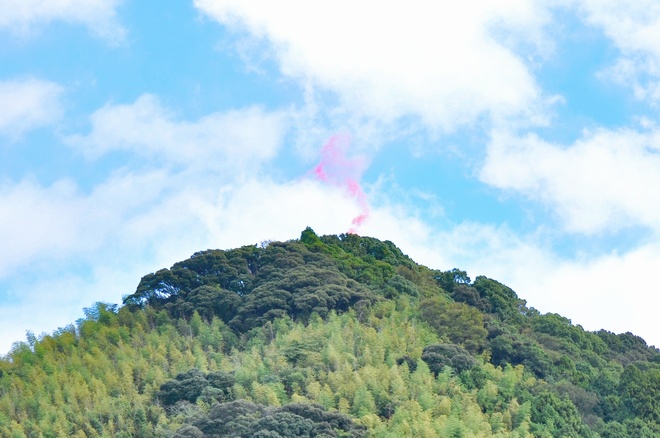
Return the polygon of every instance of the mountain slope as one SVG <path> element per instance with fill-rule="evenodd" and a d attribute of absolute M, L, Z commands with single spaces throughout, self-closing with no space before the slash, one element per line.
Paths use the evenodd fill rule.
<path fill-rule="evenodd" d="M 556 436 L 651 437 L 660 435 L 660 352 L 632 334 L 589 333 L 557 314 L 540 315 L 505 285 L 484 277 L 470 278 L 462 270 L 437 271 L 416 264 L 391 243 L 354 235 L 319 236 L 307 228 L 299 240 L 221 251 L 202 251 L 168 269 L 146 275 L 122 306 L 99 303 L 86 311 L 87 318 L 39 339 L 31 335 L 0 361 L 0 436 L 112 436 L 322 436 Z"/>

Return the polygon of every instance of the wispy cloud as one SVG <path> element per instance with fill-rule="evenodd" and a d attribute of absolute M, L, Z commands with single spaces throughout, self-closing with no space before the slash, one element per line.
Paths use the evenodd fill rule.
<path fill-rule="evenodd" d="M 0 81 L 0 133 L 13 140 L 20 138 L 23 134 L 31 129 L 51 124 L 57 121 L 62 115 L 62 108 L 61 97 L 64 91 L 63 87 L 53 82 L 31 77 Z"/>
<path fill-rule="evenodd" d="M 652 0 L 643 0 L 632 2 L 621 0 L 602 1 L 598 0 L 576 0 L 576 4 L 585 22 L 590 25 L 601 29 L 604 33 L 620 51 L 620 56 L 615 64 L 604 69 L 601 73 L 602 77 L 610 79 L 623 86 L 631 87 L 637 98 L 645 100 L 655 105 L 660 104 L 660 45 L 656 42 L 660 41 L 660 4 Z"/>
<path fill-rule="evenodd" d="M 248 170 L 250 165 L 255 165 L 274 157 L 282 143 L 288 122 L 288 114 L 284 111 L 267 112 L 257 107 L 209 114 L 195 121 L 179 120 L 173 111 L 161 105 L 157 97 L 152 95 L 143 95 L 132 104 L 108 104 L 91 115 L 92 130 L 88 135 L 75 135 L 64 140 L 90 158 L 95 159 L 113 151 L 127 151 L 152 163 L 236 172 Z"/>
<path fill-rule="evenodd" d="M 4 11 L 0 15 L 0 29 L 6 29 L 18 35 L 28 35 L 34 32 L 42 26 L 52 21 L 60 20 L 85 25 L 91 33 L 114 43 L 121 42 L 125 36 L 125 29 L 117 22 L 116 9 L 124 0 L 22 0 L 17 2 L 12 0 L 0 0 L 0 9 Z"/>

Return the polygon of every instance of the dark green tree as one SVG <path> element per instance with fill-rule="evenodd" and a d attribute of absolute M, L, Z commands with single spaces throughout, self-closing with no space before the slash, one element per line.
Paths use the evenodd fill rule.
<path fill-rule="evenodd" d="M 453 368 L 458 373 L 471 369 L 478 362 L 470 354 L 467 350 L 457 345 L 451 344 L 433 344 L 424 348 L 421 358 L 429 367 L 432 372 L 437 375 L 441 373 L 446 366 Z"/>

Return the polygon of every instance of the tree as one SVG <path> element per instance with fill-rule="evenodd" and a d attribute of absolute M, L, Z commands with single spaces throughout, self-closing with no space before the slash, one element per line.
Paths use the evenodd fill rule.
<path fill-rule="evenodd" d="M 580 415 L 575 407 L 568 398 L 561 398 L 550 392 L 543 392 L 532 399 L 531 419 L 537 426 L 536 428 L 538 432 L 545 431 L 549 432 L 552 436 L 573 437 L 578 438 L 586 436 L 589 431 L 583 424 Z M 541 429 L 537 425 L 543 425 Z"/>
<path fill-rule="evenodd" d="M 526 304 L 524 300 L 519 299 L 515 292 L 506 286 L 496 281 L 483 276 L 478 276 L 472 284 L 479 293 L 480 297 L 490 302 L 491 311 L 498 315 L 503 320 L 510 320 L 514 322 L 520 321 L 521 315 L 527 311 Z"/>
<path fill-rule="evenodd" d="M 466 284 L 460 283 L 454 286 L 451 293 L 451 296 L 455 301 L 464 303 L 477 308 L 482 312 L 491 312 L 491 305 L 489 301 L 481 297 L 475 288 Z"/>
<path fill-rule="evenodd" d="M 177 431 L 173 438 L 204 438 L 205 436 L 203 432 L 196 427 L 191 425 L 186 425 Z"/>
<path fill-rule="evenodd" d="M 483 316 L 478 310 L 465 304 L 452 302 L 441 297 L 436 297 L 420 301 L 419 308 L 420 317 L 436 330 L 438 335 L 446 337 L 454 343 L 462 345 L 471 352 L 479 352 L 485 344 L 487 331 L 484 327 Z"/>
<path fill-rule="evenodd" d="M 626 367 L 621 377 L 620 389 L 622 404 L 629 417 L 638 418 L 658 424 L 660 424 L 660 366 L 650 366 L 644 369 L 640 366 L 632 364 Z"/>
<path fill-rule="evenodd" d="M 327 412 L 319 405 L 313 405 L 293 404 L 282 407 L 269 407 L 257 404 L 244 400 L 218 404 L 210 410 L 208 414 L 194 421 L 192 425 L 185 426 L 176 433 L 183 437 L 198 435 L 182 435 L 182 433 L 192 433 L 197 434 L 197 430 L 201 431 L 204 437 L 209 436 L 239 436 L 284 438 L 305 437 L 331 437 L 342 436 L 358 438 L 365 436 L 365 429 L 354 424 L 348 416 L 337 412 Z"/>
<path fill-rule="evenodd" d="M 432 372 L 437 375 L 443 371 L 444 367 L 448 366 L 459 372 L 465 371 L 470 369 L 477 363 L 467 350 L 457 345 L 451 344 L 435 344 L 425 347 L 422 353 L 422 360 L 426 362 Z"/>
<path fill-rule="evenodd" d="M 206 375 L 198 369 L 194 368 L 186 372 L 178 374 L 175 379 L 168 381 L 161 385 L 160 389 L 157 394 L 158 399 L 164 406 L 170 406 L 182 401 L 187 401 L 194 404 L 200 396 L 204 396 L 206 402 L 227 401 L 233 399 L 233 388 L 235 380 L 232 374 L 221 372 L 213 372 Z"/>
<path fill-rule="evenodd" d="M 370 414 L 377 413 L 376 404 L 373 396 L 369 390 L 365 386 L 361 386 L 356 390 L 351 410 L 352 413 L 358 417 L 361 417 Z"/>
<path fill-rule="evenodd" d="M 435 279 L 442 288 L 448 293 L 452 293 L 455 287 L 460 284 L 464 285 L 468 285 L 471 283 L 471 279 L 467 274 L 467 272 L 455 268 L 449 271 L 436 271 Z"/>

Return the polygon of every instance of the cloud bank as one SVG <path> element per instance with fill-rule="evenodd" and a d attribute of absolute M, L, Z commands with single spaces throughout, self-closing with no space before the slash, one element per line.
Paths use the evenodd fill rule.
<path fill-rule="evenodd" d="M 538 117 L 537 110 L 542 107 L 544 98 L 525 60 L 510 47 L 524 45 L 536 54 L 545 47 L 541 30 L 548 18 L 547 11 L 536 2 L 508 0 L 504 4 L 478 0 L 429 7 L 429 2 L 417 0 L 403 4 L 367 1 L 358 3 L 342 0 L 322 5 L 289 1 L 275 3 L 264 1 L 247 2 L 228 0 L 195 0 L 195 6 L 220 23 L 240 32 L 246 32 L 266 45 L 285 76 L 336 93 L 344 106 L 354 113 L 389 122 L 411 114 L 432 128 L 447 131 L 475 123 L 481 117 L 507 117 L 511 116 Z"/>

